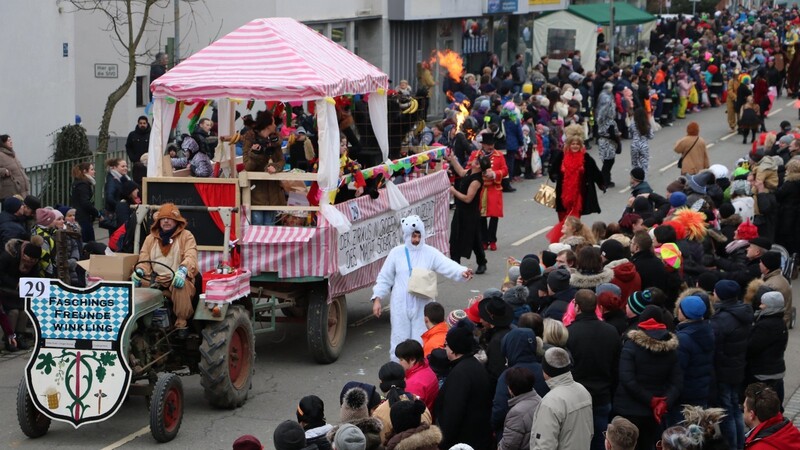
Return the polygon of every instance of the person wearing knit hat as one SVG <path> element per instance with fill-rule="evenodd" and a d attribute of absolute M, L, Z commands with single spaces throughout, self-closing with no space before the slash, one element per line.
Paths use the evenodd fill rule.
<path fill-rule="evenodd" d="M 513 310 L 513 317 L 512 324 L 516 326 L 521 315 L 526 313 L 531 312 L 531 308 L 527 303 L 530 297 L 529 288 L 524 285 L 518 285 L 512 287 L 505 292 L 503 296 L 503 300 L 510 305 Z"/>
<path fill-rule="evenodd" d="M 668 199 L 671 207 L 676 209 L 685 206 L 687 201 L 687 197 L 685 193 L 681 192 L 675 192 L 670 195 Z"/>
<path fill-rule="evenodd" d="M 169 289 L 176 319 L 175 326 L 183 337 L 188 334 L 188 320 L 194 315 L 193 299 L 196 291 L 195 278 L 198 272 L 198 260 L 197 245 L 194 235 L 186 229 L 187 221 L 174 203 L 164 203 L 154 215 L 154 221 L 139 253 L 139 261 L 172 261 L 171 270 L 155 265 L 139 265 L 130 277 L 136 287 L 150 287 L 151 272 L 155 272 L 157 285 L 162 289 Z"/>
<path fill-rule="evenodd" d="M 41 208 L 36 211 L 36 225 L 40 226 L 46 229 L 51 228 L 51 226 L 56 219 L 59 214 L 63 219 L 63 215 L 59 212 L 51 207 L 46 208 Z"/>
<path fill-rule="evenodd" d="M 762 275 L 766 275 L 774 271 L 781 269 L 781 254 L 776 251 L 768 251 L 761 255 L 760 261 L 761 267 L 761 271 Z"/>
<path fill-rule="evenodd" d="M 745 383 L 748 384 L 760 381 L 766 384 L 776 392 L 781 403 L 784 399 L 784 380 L 786 368 L 784 356 L 788 340 L 787 325 L 783 322 L 785 307 L 783 294 L 776 291 L 769 291 L 762 295 L 760 304 L 755 313 L 755 321 L 749 335 L 747 350 L 747 379 Z"/>
<path fill-rule="evenodd" d="M 232 446 L 233 450 L 263 450 L 263 446 L 259 440 L 255 436 L 249 435 L 243 435 L 235 440 Z"/>
<path fill-rule="evenodd" d="M 12 196 L 13 197 L 8 197 L 3 200 L 3 204 L 2 209 L 3 212 L 7 212 L 13 214 L 17 213 L 23 205 L 23 201 L 16 197 Z"/>
<path fill-rule="evenodd" d="M 364 389 L 357 387 L 353 387 L 346 392 L 342 398 L 340 413 L 340 422 L 351 422 L 355 420 L 367 418 L 370 414 L 367 404 L 367 394 Z"/>
<path fill-rule="evenodd" d="M 23 202 L 18 198 L 13 196 L 5 198 L 3 202 L 2 212 L 0 212 L 0 245 L 4 246 L 10 239 L 17 239 L 26 240 L 30 237 L 30 232 L 27 227 L 26 207 L 23 206 Z"/>
<path fill-rule="evenodd" d="M 541 263 L 545 268 L 549 268 L 555 266 L 557 262 L 557 253 L 548 250 L 544 250 L 541 254 Z"/>
<path fill-rule="evenodd" d="M 420 426 L 422 414 L 425 412 L 425 404 L 418 399 L 413 401 L 400 401 L 391 406 L 390 415 L 393 429 L 395 433 L 401 433 L 408 430 L 414 429 Z"/>
<path fill-rule="evenodd" d="M 741 290 L 740 283 L 730 280 L 721 280 L 715 285 L 714 294 L 720 302 L 714 304 L 715 313 L 710 319 L 715 335 L 715 348 L 714 369 L 716 376 L 716 390 L 718 394 L 719 406 L 725 409 L 727 416 L 720 425 L 723 437 L 730 443 L 729 448 L 739 448 L 739 442 L 744 442 L 744 433 L 743 420 L 737 393 L 745 379 L 747 346 L 753 320 L 753 310 L 751 305 L 743 303 L 740 299 Z"/>
<path fill-rule="evenodd" d="M 759 268 L 761 273 L 761 277 L 764 281 L 764 285 L 776 291 L 780 292 L 784 298 L 785 306 L 785 313 L 784 318 L 787 326 L 792 322 L 792 306 L 793 302 L 791 285 L 787 279 L 783 276 L 781 264 L 782 258 L 780 253 L 775 251 L 767 251 L 761 255 Z"/>
<path fill-rule="evenodd" d="M 301 425 L 295 421 L 287 420 L 279 424 L 276 428 L 273 434 L 273 441 L 276 450 L 309 450 L 312 448 L 316 448 L 316 446 L 307 446 L 305 434 Z"/>
<path fill-rule="evenodd" d="M 682 162 L 680 170 L 682 175 L 686 176 L 696 174 L 710 166 L 706 143 L 704 139 L 699 136 L 700 128 L 698 122 L 690 122 L 687 126 L 686 131 L 687 135 L 679 140 L 674 147 L 673 151 L 681 156 Z"/>
<path fill-rule="evenodd" d="M 615 411 L 624 417 L 635 418 L 640 432 L 636 448 L 648 448 L 658 439 L 657 434 L 669 408 L 676 404 L 681 391 L 681 370 L 678 357 L 678 338 L 667 329 L 662 308 L 655 305 L 649 305 L 643 310 L 635 327 L 627 332 L 620 359 L 619 381 L 613 401 Z M 629 389 L 624 386 L 638 385 L 637 389 Z"/>
<path fill-rule="evenodd" d="M 635 197 L 644 194 L 649 194 L 653 193 L 653 190 L 647 181 L 645 181 L 645 170 L 641 167 L 634 167 L 630 172 L 630 180 L 629 184 L 631 188 L 631 196 Z"/>
<path fill-rule="evenodd" d="M 552 347 L 545 352 L 542 362 L 543 373 L 550 390 L 542 399 L 534 417 L 531 433 L 531 448 L 589 449 L 591 444 L 593 429 L 592 397 L 588 390 L 582 385 L 574 381 L 571 371 L 571 358 L 567 350 L 557 347 Z"/>
<path fill-rule="evenodd" d="M 457 309 L 450 312 L 447 317 L 447 323 L 449 328 L 452 328 L 456 326 L 458 322 L 464 319 L 467 319 L 467 315 L 463 309 Z"/>
<path fill-rule="evenodd" d="M 23 200 L 24 205 L 28 208 L 26 215 L 33 217 L 37 209 L 41 208 L 41 201 L 36 197 L 32 195 L 26 195 Z"/>
<path fill-rule="evenodd" d="M 354 381 L 350 381 L 344 385 L 340 393 L 340 405 L 344 404 L 346 394 L 352 389 L 358 388 L 365 392 L 367 401 L 366 405 L 369 415 L 383 400 L 375 385 Z M 340 420 L 345 421 L 345 418 Z"/>
<path fill-rule="evenodd" d="M 564 268 L 560 268 L 551 272 L 547 278 L 547 288 L 552 300 L 542 313 L 543 318 L 550 318 L 561 321 L 566 313 L 570 303 L 574 297 L 576 289 L 570 285 L 571 275 L 570 271 Z"/>
<path fill-rule="evenodd" d="M 336 432 L 332 444 L 332 448 L 335 450 L 366 450 L 367 441 L 363 432 L 356 426 L 352 424 L 343 424 Z"/>
<path fill-rule="evenodd" d="M 648 289 L 643 291 L 635 291 L 628 297 L 626 311 L 628 317 L 631 318 L 641 315 L 644 310 L 652 301 L 652 293 Z"/>
<path fill-rule="evenodd" d="M 679 321 L 683 322 L 684 320 L 680 316 L 689 321 L 701 320 L 705 314 L 706 310 L 706 305 L 700 297 L 691 295 L 682 299 L 679 304 Z"/>
<path fill-rule="evenodd" d="M 551 295 L 568 290 L 570 287 L 569 283 L 570 277 L 570 272 L 564 268 L 560 268 L 553 271 L 548 275 L 547 282 L 547 286 L 551 293 Z"/>
<path fill-rule="evenodd" d="M 600 246 L 601 255 L 605 264 L 615 261 L 625 259 L 625 250 L 622 244 L 618 241 L 610 239 L 606 239 Z"/>

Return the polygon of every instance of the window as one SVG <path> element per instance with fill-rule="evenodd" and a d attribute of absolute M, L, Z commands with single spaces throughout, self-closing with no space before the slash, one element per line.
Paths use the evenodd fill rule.
<path fill-rule="evenodd" d="M 332 26 L 331 31 L 331 35 L 330 37 L 332 41 L 346 48 L 348 47 L 347 32 L 347 24 L 337 24 Z"/>
<path fill-rule="evenodd" d="M 136 76 L 136 107 L 145 107 L 150 99 L 149 90 L 149 86 L 146 81 L 148 77 L 144 76 Z"/>
<path fill-rule="evenodd" d="M 547 56 L 552 60 L 564 59 L 570 51 L 574 51 L 576 47 L 576 30 L 572 29 L 549 29 L 547 39 Z"/>

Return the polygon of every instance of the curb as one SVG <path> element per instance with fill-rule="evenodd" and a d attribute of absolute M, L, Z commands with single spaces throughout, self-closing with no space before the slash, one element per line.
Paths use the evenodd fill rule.
<path fill-rule="evenodd" d="M 800 388 L 798 388 L 788 400 L 784 409 L 784 416 L 788 419 L 792 421 L 796 427 L 800 428 Z"/>

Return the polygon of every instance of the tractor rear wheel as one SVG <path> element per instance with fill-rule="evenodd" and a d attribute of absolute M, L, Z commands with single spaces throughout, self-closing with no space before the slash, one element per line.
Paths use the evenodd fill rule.
<path fill-rule="evenodd" d="M 38 438 L 44 436 L 48 431 L 51 423 L 51 419 L 40 412 L 35 406 L 30 396 L 25 378 L 23 377 L 18 387 L 17 400 L 17 416 L 18 422 L 23 433 L 30 438 Z"/>
<path fill-rule="evenodd" d="M 163 373 L 159 375 L 152 393 L 150 407 L 150 427 L 151 433 L 155 440 L 161 443 L 172 441 L 178 434 L 182 421 L 184 406 L 184 402 L 182 382 L 179 376 L 172 373 Z"/>
<path fill-rule="evenodd" d="M 202 342 L 200 348 L 201 359 L 199 365 L 201 380 L 205 396 L 210 405 L 220 408 L 232 409 L 244 404 L 251 388 L 255 367 L 255 339 L 251 321 L 246 310 L 240 305 L 232 305 L 228 308 L 225 320 L 218 322 L 211 322 L 202 331 Z"/>
<path fill-rule="evenodd" d="M 328 304 L 327 299 L 327 290 L 323 288 L 314 288 L 308 292 L 307 337 L 308 348 L 315 361 L 324 364 L 329 364 L 337 360 L 344 346 L 347 330 L 347 308 L 345 296 L 336 297 Z"/>

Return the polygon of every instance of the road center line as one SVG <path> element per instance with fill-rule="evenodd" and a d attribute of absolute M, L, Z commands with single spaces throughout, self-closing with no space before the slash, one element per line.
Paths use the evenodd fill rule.
<path fill-rule="evenodd" d="M 791 107 L 796 104 L 796 100 L 795 102 L 794 100 L 786 104 L 786 107 Z"/>
<path fill-rule="evenodd" d="M 137 438 L 146 434 L 150 432 L 149 426 L 145 426 L 139 430 L 126 436 L 115 442 L 101 449 L 102 450 L 113 450 L 122 446 L 132 441 Z"/>
<path fill-rule="evenodd" d="M 669 164 L 659 169 L 659 172 L 663 173 L 664 172 L 677 165 L 677 159 Z"/>
<path fill-rule="evenodd" d="M 549 231 L 554 227 L 551 226 L 547 226 L 511 244 L 513 246 L 518 246 L 538 236 L 548 232 Z"/>
<path fill-rule="evenodd" d="M 782 111 L 783 109 L 784 108 L 780 108 L 778 109 L 773 111 L 768 114 L 768 117 L 771 117 L 776 114 Z"/>
<path fill-rule="evenodd" d="M 721 141 L 724 141 L 738 134 L 740 134 L 736 132 L 733 132 L 721 138 Z"/>
<path fill-rule="evenodd" d="M 631 187 L 630 186 L 626 186 L 626 187 L 620 190 L 619 193 L 625 193 L 631 189 Z"/>

